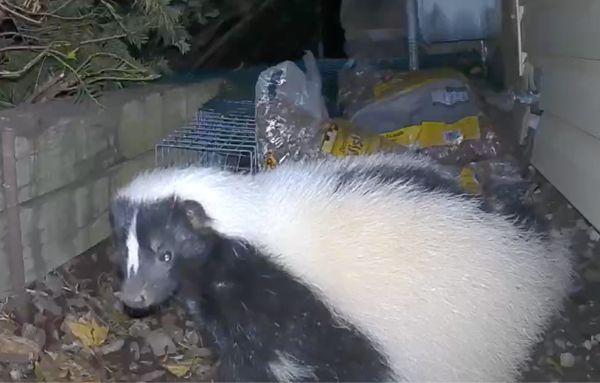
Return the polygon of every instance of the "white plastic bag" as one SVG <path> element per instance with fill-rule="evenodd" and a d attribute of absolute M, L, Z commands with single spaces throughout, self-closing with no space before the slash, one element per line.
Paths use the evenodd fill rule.
<path fill-rule="evenodd" d="M 272 167 L 284 161 L 291 160 L 296 161 L 308 158 L 313 158 L 321 156 L 321 146 L 323 138 L 323 124 L 330 119 L 325 105 L 325 101 L 321 93 L 322 84 L 315 58 L 311 52 L 306 52 L 304 59 L 306 70 L 306 74 L 296 65 L 290 61 L 283 62 L 264 71 L 260 74 L 255 88 L 256 98 L 256 126 L 261 168 Z"/>

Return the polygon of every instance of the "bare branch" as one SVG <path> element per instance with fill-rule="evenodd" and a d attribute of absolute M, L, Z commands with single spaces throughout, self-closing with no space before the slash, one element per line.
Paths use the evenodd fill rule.
<path fill-rule="evenodd" d="M 0 37 L 18 37 L 26 39 L 35 40 L 40 40 L 38 37 L 31 35 L 24 34 L 19 32 L 2 32 L 1 34 L 0 32 Z"/>
<path fill-rule="evenodd" d="M 59 83 L 64 80 L 65 76 L 65 72 L 62 72 L 58 75 L 53 77 L 46 82 L 43 86 L 39 87 L 36 86 L 36 91 L 24 102 L 30 103 L 34 103 L 41 99 L 50 89 L 54 87 Z M 59 90 L 54 93 L 60 93 L 60 90 Z"/>
<path fill-rule="evenodd" d="M 152 74 L 154 75 L 150 75 L 143 77 L 131 78 L 127 77 L 107 76 L 103 77 L 99 77 L 92 79 L 87 82 L 92 83 L 94 83 L 100 81 L 109 81 L 113 82 L 120 81 L 135 81 L 133 82 L 142 81 L 150 81 L 155 80 L 161 77 L 160 75 L 156 75 Z"/>
<path fill-rule="evenodd" d="M 0 48 L 0 52 L 17 51 L 37 51 L 42 50 L 54 53 L 66 58 L 65 54 L 55 50 L 52 48 L 71 45 L 67 42 L 60 42 L 56 41 L 51 45 L 29 45 L 15 46 L 11 46 Z"/>
<path fill-rule="evenodd" d="M 50 13 L 54 14 L 58 12 L 64 8 L 65 7 L 71 4 L 74 0 L 69 0 L 67 1 L 66 1 L 58 7 L 50 12 Z"/>
<path fill-rule="evenodd" d="M 24 45 L 22 46 L 10 46 L 2 48 L 0 48 L 0 52 L 17 51 L 28 51 L 45 50 L 50 49 L 50 46 L 46 45 L 42 46 L 43 45 Z"/>
<path fill-rule="evenodd" d="M 74 21 L 89 18 L 93 13 L 91 12 L 88 14 L 80 16 L 75 16 L 71 17 L 56 15 L 56 11 L 48 13 L 46 12 L 41 12 L 31 11 L 25 8 L 10 3 L 6 0 L 3 1 L 19 11 L 23 13 L 27 13 L 27 14 L 32 16 L 47 17 L 52 17 L 57 19 Z"/>
<path fill-rule="evenodd" d="M 70 71 L 72 75 L 76 78 L 78 83 L 81 85 L 80 89 L 84 92 L 91 98 L 94 99 L 97 103 L 97 101 L 93 96 L 89 90 L 86 83 L 83 81 L 77 71 L 70 65 L 66 62 L 59 56 L 52 52 L 48 53 L 58 61 L 66 68 Z"/>
<path fill-rule="evenodd" d="M 123 63 L 133 68 L 137 68 L 141 71 L 145 70 L 144 68 L 140 68 L 136 65 L 123 58 L 120 56 L 113 53 L 105 52 L 98 52 L 89 56 L 83 63 L 79 65 L 78 70 L 79 71 L 88 64 L 95 58 L 104 56 L 105 57 L 110 57 Z"/>
<path fill-rule="evenodd" d="M 111 68 L 103 68 L 105 69 L 101 69 L 94 73 L 89 76 L 96 76 L 105 73 L 112 72 L 129 74 L 133 74 L 144 73 L 148 71 L 144 69 L 131 69 Z"/>
<path fill-rule="evenodd" d="M 6 6 L 6 2 L 3 0 L 4 1 L 0 1 L 0 9 L 1 9 L 10 14 L 16 17 L 24 20 L 30 23 L 38 25 L 41 25 L 41 21 L 33 19 L 18 12 Z"/>
<path fill-rule="evenodd" d="M 39 83 L 40 78 L 42 73 L 47 56 L 45 56 L 42 61 L 39 67 L 39 69 L 36 78 L 35 87 L 33 88 L 37 88 Z"/>
<path fill-rule="evenodd" d="M 162 46 L 172 44 L 187 45 L 189 37 L 185 29 L 197 15 L 188 12 L 205 12 L 198 4 L 184 4 L 184 12 L 171 8 L 177 0 L 133 0 L 136 2 L 122 2 L 115 0 L 96 0 L 89 2 L 77 0 L 45 1 L 0 0 L 0 17 L 10 21 L 10 29 L 0 29 L 0 38 L 3 44 L 0 48 L 0 55 L 8 60 L 11 66 L 3 65 L 0 69 L 0 86 L 8 85 L 0 103 L 0 109 L 9 103 L 27 102 L 34 103 L 58 97 L 90 97 L 97 102 L 96 98 L 109 84 L 123 88 L 127 82 L 151 81 L 161 77 L 149 68 L 148 63 L 139 63 L 135 57 L 136 51 L 128 51 L 127 47 L 143 45 L 156 33 Z M 149 49 L 156 49 L 151 43 Z"/>
<path fill-rule="evenodd" d="M 116 12 L 113 6 L 106 0 L 100 0 L 100 1 L 109 12 L 117 23 L 118 23 L 121 28 L 125 33 L 129 33 L 129 32 L 122 22 L 120 17 Z"/>
<path fill-rule="evenodd" d="M 24 66 L 20 70 L 16 71 L 10 71 L 0 70 L 0 79 L 15 79 L 20 77 L 27 72 L 41 60 L 46 55 L 47 51 L 43 51 L 31 60 Z"/>
<path fill-rule="evenodd" d="M 124 34 L 120 34 L 116 35 L 110 36 L 105 37 L 87 40 L 82 41 L 78 44 L 83 45 L 102 42 L 116 39 L 120 39 L 125 37 L 128 35 Z"/>

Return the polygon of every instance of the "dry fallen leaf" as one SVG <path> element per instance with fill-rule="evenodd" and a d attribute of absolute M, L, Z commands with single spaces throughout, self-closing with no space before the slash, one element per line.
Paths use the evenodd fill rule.
<path fill-rule="evenodd" d="M 58 381 L 61 377 L 60 375 L 61 371 L 59 367 L 59 363 L 57 360 L 58 356 L 57 356 L 50 353 L 46 354 L 42 354 L 39 361 L 35 362 L 34 372 L 37 381 L 43 382 L 44 381 L 49 382 L 54 381 Z"/>
<path fill-rule="evenodd" d="M 121 350 L 125 343 L 124 339 L 118 339 L 104 345 L 99 349 L 99 354 L 104 355 L 116 352 L 120 350 Z"/>
<path fill-rule="evenodd" d="M 110 305 L 105 305 L 104 308 L 105 317 L 110 321 L 115 323 L 120 326 L 122 326 L 126 324 L 131 322 L 131 318 L 122 312 L 119 311 L 112 306 Z"/>
<path fill-rule="evenodd" d="M 0 315 L 0 336 L 5 335 L 13 335 L 18 327 L 17 323 L 12 319 L 11 319 L 9 315 L 3 313 L 1 314 Z"/>
<path fill-rule="evenodd" d="M 101 326 L 92 318 L 88 320 L 82 318 L 78 321 L 67 320 L 66 324 L 73 335 L 87 347 L 99 347 L 105 342 L 109 331 L 108 327 Z"/>
<path fill-rule="evenodd" d="M 169 371 L 172 374 L 179 378 L 183 378 L 190 370 L 191 369 L 191 365 L 187 364 L 166 364 L 162 366 Z"/>
<path fill-rule="evenodd" d="M 165 363 L 162 365 L 165 369 L 178 378 L 182 378 L 188 374 L 196 365 L 198 361 L 194 359 L 189 360 L 175 363 Z"/>
<path fill-rule="evenodd" d="M 83 357 L 76 355 L 61 353 L 56 354 L 46 353 L 49 355 L 43 355 L 35 366 L 34 372 L 38 381 L 52 382 L 59 381 L 90 382 L 100 382 L 101 378 L 88 361 Z"/>
<path fill-rule="evenodd" d="M 41 293 L 37 293 L 32 297 L 32 302 L 39 312 L 48 312 L 56 316 L 60 316 L 63 312 L 61 307 L 51 298 Z"/>
<path fill-rule="evenodd" d="M 165 371 L 163 370 L 154 370 L 152 371 L 144 374 L 140 376 L 139 377 L 138 381 L 143 382 L 147 382 L 155 380 L 162 377 L 165 373 Z"/>
<path fill-rule="evenodd" d="M 158 357 L 169 354 L 170 355 L 176 353 L 177 349 L 175 344 L 170 336 L 162 329 L 158 329 L 145 334 L 144 338 L 146 342 L 151 348 L 154 355 Z"/>
<path fill-rule="evenodd" d="M 5 335 L 0 336 L 0 362 L 13 363 L 25 363 L 36 360 L 41 350 L 40 346 L 36 343 L 26 338 L 17 336 L 3 334 Z"/>

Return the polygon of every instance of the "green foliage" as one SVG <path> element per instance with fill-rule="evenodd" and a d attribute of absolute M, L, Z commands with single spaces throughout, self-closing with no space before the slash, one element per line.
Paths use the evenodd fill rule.
<path fill-rule="evenodd" d="M 86 96 L 95 99 L 104 90 L 123 86 L 128 83 L 154 80 L 169 70 L 165 59 L 147 52 L 151 50 L 159 52 L 167 47 L 174 47 L 182 53 L 186 53 L 190 46 L 189 26 L 194 23 L 206 23 L 212 18 L 219 17 L 219 11 L 210 0 L 51 0 L 0 0 L 0 108 L 12 106 L 24 102 L 34 103 L 65 96 Z M 139 58 L 142 51 L 151 59 L 143 60 Z"/>

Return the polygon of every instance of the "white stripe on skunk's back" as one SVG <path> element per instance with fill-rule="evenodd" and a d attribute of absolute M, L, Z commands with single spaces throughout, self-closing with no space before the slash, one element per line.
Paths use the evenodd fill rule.
<path fill-rule="evenodd" d="M 568 286 L 571 269 L 567 250 L 557 245 L 550 248 L 532 233 L 521 231 L 504 218 L 484 213 L 474 204 L 445 194 L 422 193 L 397 185 L 383 185 L 374 190 L 367 184 L 356 184 L 348 191 L 324 200 L 322 184 L 305 191 L 299 178 L 284 191 L 290 201 L 296 201 L 296 209 L 287 209 L 283 206 L 273 209 L 266 241 L 275 252 L 282 255 L 281 263 L 315 285 L 341 314 L 357 324 L 381 345 L 399 374 L 413 381 L 468 381 L 513 380 L 519 366 L 527 359 L 530 349 L 560 305 Z"/>
<path fill-rule="evenodd" d="M 120 193 L 134 199 L 161 198 L 155 194 L 141 194 L 137 191 L 153 189 L 168 196 L 165 186 L 183 198 L 190 198 L 202 203 L 217 230 L 225 234 L 243 238 L 273 254 L 276 261 L 317 291 L 336 313 L 364 331 L 388 357 L 398 376 L 414 381 L 484 381 L 515 380 L 517 372 L 548 323 L 557 312 L 570 284 L 572 269 L 569 252 L 563 244 L 543 242 L 535 233 L 517 228 L 505 218 L 482 212 L 475 203 L 449 194 L 423 192 L 409 185 L 379 184 L 372 180 L 358 179 L 335 192 L 339 179 L 333 175 L 340 170 L 375 166 L 392 162 L 415 167 L 434 166 L 421 158 L 409 156 L 369 156 L 311 164 L 291 164 L 253 177 L 220 173 L 213 170 L 191 169 L 177 172 L 148 174 Z"/>

